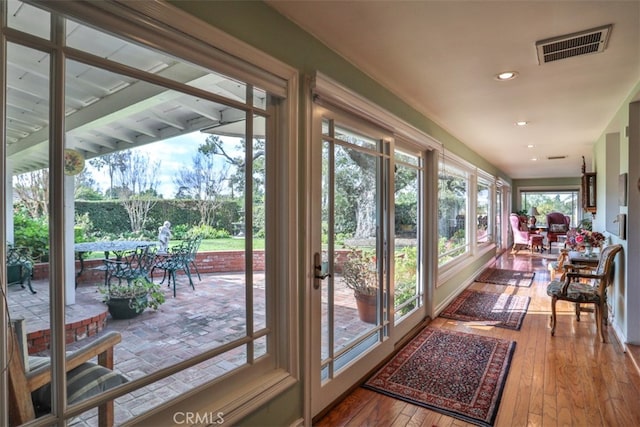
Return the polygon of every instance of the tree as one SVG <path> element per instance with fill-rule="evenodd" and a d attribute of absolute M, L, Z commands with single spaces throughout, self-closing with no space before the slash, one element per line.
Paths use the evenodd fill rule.
<path fill-rule="evenodd" d="M 102 200 L 103 197 L 98 190 L 97 184 L 90 171 L 85 168 L 81 173 L 75 176 L 74 183 L 74 200 Z"/>
<path fill-rule="evenodd" d="M 178 177 L 174 178 L 174 182 L 179 188 L 178 194 L 181 198 L 196 199 L 200 217 L 200 225 L 214 225 L 214 217 L 215 211 L 220 202 L 219 196 L 224 188 L 224 184 L 228 179 L 230 166 L 228 163 L 217 166 L 215 160 L 214 153 L 207 150 L 203 151 L 199 149 L 192 159 L 192 167 L 180 170 Z"/>
<path fill-rule="evenodd" d="M 252 229 L 255 236 L 264 235 L 265 219 L 265 183 L 266 177 L 265 160 L 265 147 L 266 141 L 262 139 L 253 139 L 251 146 L 247 147 L 247 141 L 243 139 L 238 139 L 234 146 L 232 139 L 222 140 L 218 135 L 211 135 L 198 150 L 203 153 L 222 157 L 230 167 L 228 180 L 232 198 L 237 198 L 242 210 L 247 202 L 251 204 L 253 212 Z M 247 170 L 250 166 L 252 190 L 251 194 L 246 194 L 247 186 Z M 243 228 L 247 226 L 243 217 L 241 221 Z"/>
<path fill-rule="evenodd" d="M 104 194 L 109 198 L 116 198 L 118 193 L 114 191 L 114 185 L 116 173 L 126 167 L 125 165 L 128 156 L 129 150 L 110 153 L 90 160 L 89 161 L 90 164 L 97 169 L 100 170 L 106 166 L 109 177 L 109 188 Z"/>
<path fill-rule="evenodd" d="M 157 197 L 154 197 L 158 184 L 158 174 L 160 167 L 160 162 L 151 163 L 148 155 L 129 150 L 121 151 L 117 159 L 119 166 L 115 168 L 114 182 L 115 186 L 112 183 L 112 188 L 117 188 L 117 195 L 128 214 L 132 231 L 137 233 L 143 230 L 147 220 L 148 213 L 157 201 Z"/>
<path fill-rule="evenodd" d="M 218 135 L 212 135 L 207 138 L 204 144 L 199 147 L 199 151 L 206 155 L 215 155 L 220 156 L 236 171 L 229 177 L 232 193 L 234 190 L 244 196 L 246 177 L 246 167 L 247 155 L 246 140 L 242 139 L 231 149 L 228 142 L 223 140 Z M 261 139 L 255 139 L 252 147 L 251 166 L 254 182 L 253 181 L 254 197 L 264 195 L 265 159 L 265 140 Z"/>
<path fill-rule="evenodd" d="M 14 191 L 24 206 L 31 218 L 48 217 L 49 191 L 49 170 L 47 168 L 39 170 L 28 172 L 14 177 L 13 187 Z"/>

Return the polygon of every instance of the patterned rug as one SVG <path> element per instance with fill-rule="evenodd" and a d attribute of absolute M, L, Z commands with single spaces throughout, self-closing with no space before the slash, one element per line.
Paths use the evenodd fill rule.
<path fill-rule="evenodd" d="M 440 313 L 441 317 L 470 322 L 481 322 L 484 324 L 491 324 L 500 327 L 519 330 L 526 314 L 530 301 L 530 297 L 526 296 L 510 295 L 502 293 L 494 293 L 471 290 L 466 289 L 459 296 Z"/>
<path fill-rule="evenodd" d="M 507 340 L 433 328 L 426 328 L 365 383 L 363 387 L 481 426 L 492 426 L 495 420 L 516 343 Z"/>
<path fill-rule="evenodd" d="M 505 269 L 487 268 L 474 280 L 477 282 L 487 283 L 511 286 L 528 287 L 532 285 L 535 274 L 534 272 L 529 272 Z"/>

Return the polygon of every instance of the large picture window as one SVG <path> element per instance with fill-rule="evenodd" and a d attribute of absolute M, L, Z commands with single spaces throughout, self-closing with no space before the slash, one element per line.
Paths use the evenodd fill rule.
<path fill-rule="evenodd" d="M 29 250 L 30 286 L 3 287 L 9 302 L 0 309 L 3 340 L 10 320 L 23 316 L 25 361 L 66 373 L 65 353 L 87 346 L 96 348 L 108 335 L 114 356 L 88 360 L 89 364 L 108 363 L 89 384 L 67 374 L 68 401 L 57 392 L 63 379 L 54 375 L 45 389 L 38 389 L 35 414 L 9 414 L 16 425 L 35 417 L 48 417 L 50 425 L 72 419 L 83 425 L 93 425 L 108 405 L 114 404 L 117 425 L 177 400 L 197 388 L 204 392 L 219 418 L 202 420 L 209 423 L 232 422 L 247 413 L 256 394 L 284 390 L 298 374 L 293 342 L 297 339 L 297 321 L 288 301 L 297 299 L 291 270 L 295 251 L 288 243 L 297 228 L 296 218 L 283 215 L 295 201 L 295 179 L 289 179 L 290 145 L 297 138 L 289 133 L 291 107 L 287 98 L 298 91 L 288 83 L 293 71 L 274 61 L 270 71 L 263 54 L 260 69 L 239 56 L 232 56 L 183 29 L 172 29 L 175 9 L 163 3 L 172 13 L 165 33 L 158 32 L 122 7 L 111 5 L 108 14 L 119 14 L 118 27 L 103 31 L 108 13 L 100 14 L 101 3 L 59 2 L 47 12 L 15 0 L 0 3 L 9 21 L 3 58 L 7 71 L 2 79 L 6 132 L 2 136 L 9 172 L 2 180 L 9 197 L 2 201 L 2 212 L 14 212 L 2 225 L 9 243 Z M 120 320 L 111 308 L 118 290 L 129 291 L 141 282 L 154 284 L 151 291 L 127 306 L 139 309 L 128 320 Z M 180 403 L 180 411 L 210 412 L 191 401 Z M 73 20 L 64 15 L 66 6 L 74 10 Z M 181 423 L 179 419 L 167 419 L 163 424 Z M 71 392 L 81 381 L 83 391 Z"/>
<path fill-rule="evenodd" d="M 546 214 L 553 212 L 559 212 L 564 214 L 570 216 L 571 220 L 570 222 L 571 226 L 576 226 L 581 219 L 578 214 L 581 209 L 579 203 L 579 189 L 574 189 L 561 190 L 555 189 L 520 189 L 520 209 L 527 212 L 533 207 L 537 208 L 536 224 L 543 225 L 547 224 Z"/>
<path fill-rule="evenodd" d="M 485 172 L 451 155 L 448 155 L 440 159 L 439 169 L 438 208 L 438 264 L 441 269 L 452 271 L 453 265 L 458 265 L 465 256 L 474 256 L 495 242 L 495 228 L 498 221 L 495 217 L 495 179 Z"/>

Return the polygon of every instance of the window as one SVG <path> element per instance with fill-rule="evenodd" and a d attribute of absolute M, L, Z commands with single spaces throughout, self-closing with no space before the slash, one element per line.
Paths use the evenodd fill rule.
<path fill-rule="evenodd" d="M 260 54 L 261 69 L 240 58 L 252 50 L 232 56 L 196 36 L 204 25 L 185 14 L 182 20 L 174 17 L 181 12 L 166 4 L 156 5 L 165 33 L 126 11 L 134 7 L 110 4 L 109 13 L 99 13 L 104 4 L 62 2 L 49 5 L 60 12 L 67 7 L 74 9 L 74 20 L 64 18 L 65 34 L 49 38 L 48 28 L 63 28 L 52 23 L 63 16 L 14 1 L 0 4 L 14 31 L 6 32 L 10 47 L 3 59 L 8 70 L 2 89 L 11 108 L 6 108 L 6 122 L 12 124 L 1 138 L 7 149 L 7 163 L 15 174 L 36 172 L 53 202 L 42 201 L 48 212 L 34 211 L 55 232 L 49 262 L 56 264 L 46 281 L 51 295 L 65 288 L 67 304 L 74 304 L 74 225 L 63 221 L 73 200 L 64 187 L 73 185 L 73 178 L 63 176 L 63 148 L 72 149 L 89 160 L 130 148 L 155 147 L 161 140 L 185 169 L 191 167 L 189 156 L 196 156 L 196 149 L 179 159 L 188 142 L 194 139 L 219 155 L 211 167 L 228 175 L 219 184 L 218 192 L 238 203 L 240 216 L 233 224 L 242 232 L 242 265 L 227 284 L 221 279 L 217 286 L 232 286 L 237 294 L 230 300 L 201 299 L 195 311 L 184 310 L 177 318 L 163 318 L 161 310 L 150 320 L 164 322 L 165 335 L 149 334 L 146 323 L 132 320 L 122 342 L 115 347 L 114 368 L 130 380 L 115 391 L 115 418 L 121 424 L 154 407 L 146 393 L 162 387 L 164 396 L 154 404 L 164 405 L 197 387 L 208 387 L 209 403 L 230 423 L 253 408 L 252 397 L 267 391 L 275 393 L 291 385 L 297 375 L 296 352 L 297 322 L 288 302 L 297 300 L 293 275 L 295 250 L 288 242 L 297 229 L 296 218 L 279 214 L 292 211 L 297 184 L 290 178 L 290 146 L 296 139 L 290 122 L 297 89 L 291 82 L 296 72 Z M 63 367 L 66 344 L 64 325 L 53 325 L 51 365 Z M 77 416 L 80 422 L 90 422 L 103 399 L 102 395 L 80 403 L 87 411 Z M 118 15 L 119 28 L 109 27 L 109 34 L 100 30 L 112 12 Z M 51 319 L 65 319 L 64 307 L 50 303 Z M 67 409 L 50 417 L 51 423 L 72 419 Z M 167 294 L 167 304 L 180 304 L 183 300 Z M 54 385 L 50 402 L 54 408 L 59 399 Z M 217 40 L 212 29 L 206 26 L 207 40 Z M 51 69 L 66 70 L 65 75 L 49 75 Z M 193 403 L 182 402 L 179 410 L 188 411 Z M 14 189 L 3 175 L 2 182 L 10 193 Z M 12 218 L 1 226 L 11 228 Z M 117 33 L 132 35 L 134 42 Z"/>
<path fill-rule="evenodd" d="M 466 256 L 476 256 L 476 251 L 471 250 L 472 245 L 478 249 L 489 248 L 489 244 L 495 243 L 495 228 L 498 221 L 494 216 L 496 211 L 494 206 L 495 192 L 495 178 L 460 159 L 450 154 L 440 159 L 439 172 L 438 205 L 438 231 L 439 235 L 438 246 L 438 265 L 442 270 L 449 271 Z"/>
<path fill-rule="evenodd" d="M 560 212 L 571 217 L 570 225 L 575 226 L 581 219 L 578 215 L 580 207 L 579 202 L 579 189 L 572 190 L 570 189 L 566 190 L 542 189 L 538 190 L 532 189 L 520 189 L 520 205 L 522 210 L 528 212 L 531 207 L 536 207 L 539 214 L 536 216 L 537 224 L 542 225 L 546 224 L 546 214 L 553 212 Z"/>
<path fill-rule="evenodd" d="M 438 223 L 439 239 L 438 243 L 439 265 L 442 266 L 469 251 L 468 223 L 469 191 L 469 174 L 461 165 L 457 165 L 451 161 L 443 161 L 440 165 L 438 196 L 439 201 L 438 214 Z"/>
<path fill-rule="evenodd" d="M 493 240 L 493 226 L 492 189 L 491 185 L 486 179 L 478 178 L 476 201 L 476 241 L 478 244 L 487 243 Z"/>

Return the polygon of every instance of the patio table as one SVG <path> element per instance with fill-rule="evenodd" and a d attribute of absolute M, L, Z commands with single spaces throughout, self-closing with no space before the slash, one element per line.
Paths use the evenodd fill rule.
<path fill-rule="evenodd" d="M 103 251 L 105 255 L 105 259 L 109 259 L 110 252 L 115 255 L 116 260 L 120 260 L 124 252 L 135 249 L 142 246 L 143 247 L 151 246 L 156 244 L 156 242 L 150 241 L 133 241 L 123 240 L 121 241 L 101 241 L 89 242 L 75 243 L 74 249 L 80 262 L 80 269 L 76 276 L 76 287 L 77 285 L 77 280 L 83 272 L 84 268 L 84 255 L 88 252 L 96 252 Z"/>

